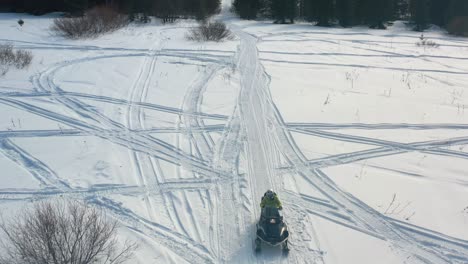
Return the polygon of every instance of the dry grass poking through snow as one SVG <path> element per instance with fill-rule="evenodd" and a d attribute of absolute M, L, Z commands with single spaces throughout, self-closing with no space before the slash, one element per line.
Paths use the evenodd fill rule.
<path fill-rule="evenodd" d="M 227 27 L 225 23 L 218 21 L 212 22 L 202 23 L 197 27 L 190 30 L 186 37 L 189 40 L 202 42 L 203 41 L 211 41 L 220 42 L 227 39 L 228 40 L 233 38 L 233 34 Z"/>
<path fill-rule="evenodd" d="M 429 40 L 422 34 L 419 39 L 421 40 L 416 43 L 416 45 L 419 47 L 425 47 L 438 48 L 440 45 L 435 42 L 431 40 Z"/>
<path fill-rule="evenodd" d="M 33 58 L 32 52 L 24 50 L 15 50 L 13 45 L 7 44 L 0 44 L 0 76 L 4 76 L 8 71 L 10 67 L 14 67 L 18 69 L 22 69 L 30 65 Z"/>
<path fill-rule="evenodd" d="M 63 18 L 56 18 L 51 29 L 58 34 L 70 39 L 87 38 L 96 37 L 105 33 L 114 31 L 126 26 L 129 22 L 127 16 L 119 13 L 112 8 L 104 7 L 96 7 L 89 10 L 81 17 Z"/>

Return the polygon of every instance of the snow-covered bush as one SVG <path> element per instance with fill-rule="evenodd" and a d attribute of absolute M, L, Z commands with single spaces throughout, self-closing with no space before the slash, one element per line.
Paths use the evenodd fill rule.
<path fill-rule="evenodd" d="M 226 39 L 232 39 L 233 37 L 232 33 L 227 27 L 225 23 L 218 21 L 211 22 L 203 23 L 199 24 L 199 26 L 190 30 L 186 37 L 188 40 L 199 41 L 213 41 L 218 42 L 222 41 Z"/>
<path fill-rule="evenodd" d="M 104 7 L 96 7 L 89 10 L 81 17 L 63 18 L 56 18 L 51 29 L 55 32 L 65 37 L 74 39 L 83 38 L 96 37 L 105 33 L 114 31 L 127 25 L 129 21 L 127 16 L 119 13 L 112 8 Z"/>
<path fill-rule="evenodd" d="M 10 67 L 15 67 L 18 69 L 22 69 L 30 65 L 33 58 L 32 52 L 24 50 L 15 50 L 13 46 L 8 44 L 0 44 L 0 76 L 5 75 L 8 71 Z"/>
<path fill-rule="evenodd" d="M 83 263 L 118 264 L 123 263 L 131 258 L 136 247 L 133 243 L 127 242 L 120 248 L 117 239 L 117 222 L 108 220 L 102 212 L 97 209 L 78 202 L 42 202 L 36 204 L 30 209 L 15 217 L 9 223 L 0 223 L 0 232 L 3 231 L 2 238 L 0 245 L 4 247 L 0 256 L 0 263 L 16 264 L 39 263 L 61 263 L 66 264 Z"/>

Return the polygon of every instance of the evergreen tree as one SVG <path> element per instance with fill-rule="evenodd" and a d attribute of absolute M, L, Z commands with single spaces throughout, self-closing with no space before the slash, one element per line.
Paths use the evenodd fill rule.
<path fill-rule="evenodd" d="M 402 19 L 407 20 L 410 18 L 409 1 L 410 0 L 395 0 L 394 7 L 394 18 L 398 19 Z M 446 0 L 441 0 L 444 1 Z"/>
<path fill-rule="evenodd" d="M 430 21 L 430 1 L 428 0 L 411 0 L 410 8 L 411 10 L 411 14 L 412 20 L 415 24 L 416 25 L 415 30 L 420 31 L 422 31 L 426 29 Z"/>
<path fill-rule="evenodd" d="M 334 16 L 335 5 L 333 0 L 302 0 L 305 1 L 304 6 L 305 18 L 309 21 L 318 21 L 317 26 L 329 26 L 331 21 Z"/>
<path fill-rule="evenodd" d="M 198 21 L 205 21 L 207 18 L 209 13 L 208 9 L 209 9 L 208 5 L 207 0 L 199 0 L 199 1 L 198 5 L 194 14 L 193 14 Z"/>
<path fill-rule="evenodd" d="M 447 9 L 446 16 L 446 26 L 448 30 L 451 34 L 454 34 L 468 37 L 468 1 L 464 0 L 451 0 Z"/>
<path fill-rule="evenodd" d="M 412 20 L 416 25 L 415 29 L 421 31 L 431 23 L 444 27 L 457 34 L 465 34 L 463 28 L 468 27 L 468 0 L 234 0 L 233 5 L 235 11 L 244 19 L 254 19 L 259 16 L 272 18 L 278 23 L 294 22 L 297 17 L 316 22 L 320 26 L 329 26 L 332 21 L 338 20 L 343 27 L 350 27 L 357 24 L 366 24 L 374 28 L 384 28 L 387 21 L 394 19 Z M 202 20 L 220 11 L 220 0 L 4 0 L 0 0 L 0 10 L 42 14 L 55 11 L 63 11 L 75 14 L 83 14 L 87 9 L 97 5 L 105 5 L 119 8 L 119 10 L 138 20 L 142 17 L 144 21 L 149 21 L 149 15 L 155 15 L 162 18 L 166 22 L 171 22 L 178 18 L 195 18 Z"/>
<path fill-rule="evenodd" d="M 357 4 L 356 0 L 336 0 L 336 11 L 337 17 L 341 26 L 345 27 L 349 27 L 354 25 L 356 22 L 356 4 Z"/>
<path fill-rule="evenodd" d="M 51 0 L 47 1 L 29 0 L 20 0 L 2 1 L 0 0 L 0 8 L 6 11 L 25 12 L 37 15 L 41 15 L 48 12 L 65 11 L 64 3 L 63 0 Z"/>
<path fill-rule="evenodd" d="M 286 1 L 288 0 L 271 0 L 270 2 L 270 6 L 271 14 L 276 23 L 280 23 L 282 24 L 286 23 Z"/>
<path fill-rule="evenodd" d="M 468 1 L 464 0 L 450 0 L 447 6 L 446 12 L 445 16 L 446 20 L 445 22 L 447 23 L 451 20 L 457 17 L 468 17 Z"/>
<path fill-rule="evenodd" d="M 373 1 L 371 0 L 356 0 L 356 17 L 357 23 L 362 24 L 368 24 L 370 20 L 370 15 L 371 11 L 370 7 L 371 5 L 370 1 Z"/>
<path fill-rule="evenodd" d="M 201 4 L 202 2 L 201 7 L 205 10 L 207 15 L 212 15 L 216 14 L 220 12 L 221 0 L 200 0 Z M 187 0 L 183 0 L 185 1 Z"/>
<path fill-rule="evenodd" d="M 154 2 L 153 7 L 153 11 L 154 15 L 160 18 L 161 18 L 163 23 L 174 22 L 176 19 L 177 8 L 177 4 L 175 1 L 171 0 L 159 0 Z"/>
<path fill-rule="evenodd" d="M 145 21 L 148 15 L 154 15 L 162 17 L 167 22 L 180 17 L 194 17 L 204 19 L 208 16 L 215 14 L 220 11 L 220 0 L 0 0 L 0 9 L 6 10 L 10 10 L 18 12 L 27 12 L 35 14 L 42 14 L 48 12 L 58 11 L 67 12 L 78 15 L 82 14 L 88 9 L 98 5 L 104 5 L 118 8 L 120 11 L 128 14 L 135 18 L 140 16 L 136 14 L 141 14 Z M 265 0 L 249 0 L 259 2 Z"/>
<path fill-rule="evenodd" d="M 89 5 L 88 0 L 64 0 L 65 5 L 67 9 L 70 13 L 77 14 L 81 14 L 86 10 L 88 9 Z"/>
<path fill-rule="evenodd" d="M 447 22 L 447 14 L 449 6 L 454 1 L 450 0 L 431 0 L 430 13 L 430 17 L 431 23 L 441 26 L 445 26 Z"/>
<path fill-rule="evenodd" d="M 286 2 L 286 16 L 288 20 L 289 18 L 290 23 L 294 23 L 295 18 L 296 20 L 298 9 L 298 0 L 285 0 Z"/>
<path fill-rule="evenodd" d="M 368 10 L 369 12 L 367 15 L 368 20 L 367 22 L 371 28 L 385 29 L 386 28 L 384 24 L 384 23 L 393 18 L 394 2 L 390 0 L 373 0 L 369 2 L 369 6 Z"/>
<path fill-rule="evenodd" d="M 236 13 L 243 19 L 254 19 L 256 18 L 258 13 L 258 9 L 255 8 L 255 4 L 254 3 L 258 1 L 244 0 L 236 0 L 233 2 L 233 6 Z"/>
<path fill-rule="evenodd" d="M 270 9 L 272 17 L 275 21 L 275 23 L 282 23 L 282 24 L 286 23 L 287 18 L 291 22 L 289 23 L 294 23 L 294 19 L 296 18 L 297 14 L 298 4 L 297 0 L 272 0 L 268 2 L 269 4 Z"/>

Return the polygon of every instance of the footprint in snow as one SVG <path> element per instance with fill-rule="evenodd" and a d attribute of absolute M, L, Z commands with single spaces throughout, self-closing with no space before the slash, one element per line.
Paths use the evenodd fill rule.
<path fill-rule="evenodd" d="M 94 165 L 93 169 L 95 176 L 100 177 L 108 178 L 110 177 L 108 173 L 108 171 L 110 167 L 109 163 L 108 163 L 104 161 L 99 161 Z"/>

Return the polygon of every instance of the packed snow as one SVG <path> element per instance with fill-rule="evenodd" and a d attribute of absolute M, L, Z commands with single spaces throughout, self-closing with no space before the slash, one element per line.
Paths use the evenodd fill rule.
<path fill-rule="evenodd" d="M 423 36 L 439 44 L 438 48 L 416 46 L 421 34 L 414 32 L 401 21 L 386 30 L 323 28 L 308 24 L 275 25 L 267 21 L 241 21 L 224 11 L 218 18 L 225 21 L 236 37 L 220 43 L 198 43 L 185 40 L 187 30 L 197 24 L 192 20 L 165 25 L 155 21 L 145 25 L 133 25 L 96 39 L 68 40 L 52 35 L 49 28 L 56 14 L 37 17 L 21 14 L 0 14 L 0 42 L 33 51 L 34 61 L 26 71 L 13 69 L 0 79 L 0 204 L 2 215 L 9 216 L 37 201 L 59 198 L 77 199 L 102 209 L 121 224 L 120 235 L 140 244 L 134 263 L 370 263 L 468 263 L 468 108 L 468 40 L 449 36 L 436 28 Z M 275 189 L 284 204 L 283 214 L 290 229 L 290 254 L 284 255 L 279 248 L 265 248 L 259 255 L 254 252 L 253 243 L 261 196 L 269 188 Z M 22 28 L 15 23 L 20 17 L 26 22 Z"/>

